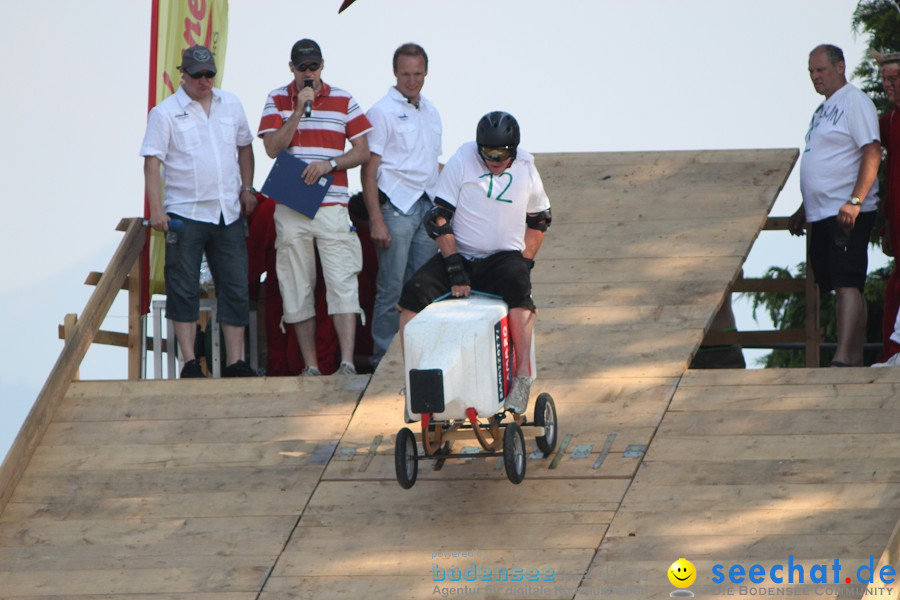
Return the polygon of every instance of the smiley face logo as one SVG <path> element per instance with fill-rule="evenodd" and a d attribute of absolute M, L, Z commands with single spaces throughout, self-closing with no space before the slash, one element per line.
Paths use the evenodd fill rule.
<path fill-rule="evenodd" d="M 697 571 L 693 564 L 684 558 L 680 558 L 669 567 L 667 574 L 672 585 L 678 588 L 686 588 L 693 584 L 696 579 Z"/>

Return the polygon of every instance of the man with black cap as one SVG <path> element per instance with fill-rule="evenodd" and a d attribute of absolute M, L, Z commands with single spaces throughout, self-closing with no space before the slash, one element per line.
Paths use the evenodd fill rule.
<path fill-rule="evenodd" d="M 194 46 L 184 51 L 181 67 L 181 84 L 177 91 L 151 110 L 140 154 L 144 157 L 145 190 L 149 202 L 151 227 L 166 233 L 165 281 L 167 293 L 166 316 L 174 321 L 176 337 L 185 362 L 180 377 L 205 377 L 194 355 L 196 323 L 199 318 L 199 288 L 201 259 L 204 251 L 216 286 L 217 315 L 225 337 L 226 366 L 222 374 L 227 377 L 255 376 L 256 372 L 242 359 L 245 328 L 249 321 L 249 305 L 244 215 L 250 214 L 257 205 L 253 188 L 254 162 L 251 132 L 243 109 L 237 97 L 212 86 L 217 70 L 212 52 L 204 46 Z M 178 219 L 184 226 L 176 232 L 169 228 L 170 219 Z M 160 176 L 164 174 L 165 196 L 163 201 Z"/>
<path fill-rule="evenodd" d="M 293 324 L 305 365 L 303 375 L 320 375 L 315 343 L 316 335 L 314 292 L 316 282 L 315 249 L 318 249 L 327 291 L 328 313 L 333 316 L 342 358 L 337 374 L 355 374 L 353 356 L 357 315 L 360 311 L 357 277 L 362 265 L 361 249 L 357 235 L 351 228 L 347 208 L 349 200 L 347 170 L 365 162 L 370 157 L 366 134 L 372 128 L 366 116 L 349 92 L 323 82 L 321 78 L 324 62 L 319 45 L 311 39 L 301 39 L 292 47 L 289 66 L 294 79 L 288 84 L 272 91 L 265 104 L 258 132 L 270 157 L 274 158 L 284 149 L 308 163 L 302 175 L 307 184 L 313 184 L 328 173 L 335 178 L 313 220 L 279 203 L 275 208 L 276 242 L 276 270 L 284 305 L 284 322 Z M 348 139 L 352 148 L 344 152 Z"/>
<path fill-rule="evenodd" d="M 505 399 L 505 407 L 521 415 L 527 407 L 534 374 L 530 372 L 532 340 L 536 308 L 531 296 L 530 270 L 552 219 L 549 201 L 532 155 L 519 148 L 520 130 L 517 120 L 508 112 L 494 111 L 483 116 L 477 125 L 475 141 L 462 144 L 441 172 L 435 193 L 434 207 L 424 221 L 427 230 L 440 251 L 416 273 L 403 288 L 399 302 L 401 341 L 405 324 L 435 299 L 448 293 L 455 297 L 466 297 L 474 290 L 501 296 L 509 308 L 509 326 L 517 363 L 512 385 Z"/>

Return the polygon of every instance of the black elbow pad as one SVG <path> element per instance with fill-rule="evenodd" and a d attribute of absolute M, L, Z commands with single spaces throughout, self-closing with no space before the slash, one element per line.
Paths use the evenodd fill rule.
<path fill-rule="evenodd" d="M 453 206 L 439 198 L 435 198 L 435 205 L 426 215 L 424 221 L 425 229 L 430 238 L 434 240 L 443 235 L 452 233 L 451 222 L 453 218 L 455 210 Z M 436 220 L 438 217 L 442 217 L 447 221 L 441 225 L 437 225 Z"/>
<path fill-rule="evenodd" d="M 526 217 L 526 223 L 529 228 L 544 232 L 547 230 L 552 222 L 552 216 L 551 209 L 549 208 L 539 213 L 533 214 L 528 214 Z"/>

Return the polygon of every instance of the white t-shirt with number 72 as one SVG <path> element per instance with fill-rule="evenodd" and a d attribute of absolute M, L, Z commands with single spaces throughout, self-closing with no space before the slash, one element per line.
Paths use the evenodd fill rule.
<path fill-rule="evenodd" d="M 549 208 L 550 204 L 532 155 L 519 148 L 516 158 L 507 170 L 496 176 L 490 172 L 480 156 L 475 142 L 467 142 L 460 147 L 447 163 L 440 175 L 435 196 L 454 206 L 456 210 L 451 224 L 459 253 L 468 258 L 483 258 L 501 251 L 523 250 L 525 246 L 526 214 L 538 213 Z"/>

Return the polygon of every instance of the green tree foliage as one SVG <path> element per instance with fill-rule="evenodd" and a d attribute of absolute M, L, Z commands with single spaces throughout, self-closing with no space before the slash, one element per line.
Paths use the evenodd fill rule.
<path fill-rule="evenodd" d="M 897 0 L 861 0 L 855 9 L 851 24 L 854 32 L 859 35 L 868 37 L 868 49 L 884 54 L 900 51 L 900 5 Z M 877 65 L 874 59 L 867 55 L 864 60 L 854 71 L 855 78 L 861 83 L 860 87 L 870 95 L 878 108 L 881 115 L 891 109 L 882 88 Z"/>
<path fill-rule="evenodd" d="M 806 305 L 805 296 L 801 294 L 767 292 L 754 292 L 749 294 L 752 301 L 752 313 L 755 319 L 759 309 L 764 309 L 778 330 L 800 328 L 805 328 L 806 316 Z M 870 342 L 877 342 L 881 340 L 881 326 L 886 282 L 891 270 L 891 265 L 873 271 L 868 274 L 865 291 L 868 313 L 866 340 Z M 765 356 L 763 364 L 765 368 L 798 368 L 805 367 L 805 351 L 777 349 Z M 835 298 L 833 294 L 820 295 L 820 327 L 823 331 L 823 342 L 836 342 Z M 806 274 L 806 265 L 802 263 L 796 266 L 796 276 L 788 268 L 770 267 L 763 279 L 785 279 L 804 278 Z M 881 350 L 866 350 L 864 359 L 866 365 L 880 360 Z M 833 356 L 833 350 L 820 352 L 820 366 L 828 366 Z"/>

